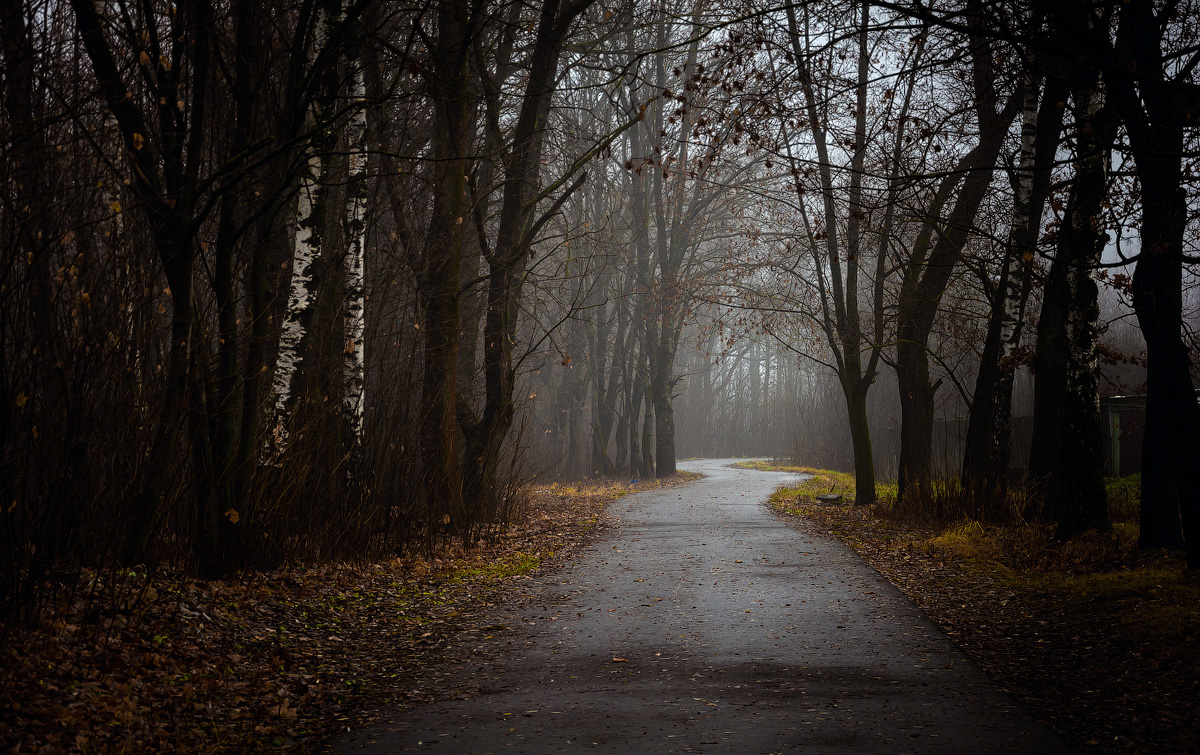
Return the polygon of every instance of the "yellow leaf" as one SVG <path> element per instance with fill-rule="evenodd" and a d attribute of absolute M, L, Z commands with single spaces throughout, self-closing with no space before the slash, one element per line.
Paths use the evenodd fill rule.
<path fill-rule="evenodd" d="M 443 524 L 448 525 L 450 522 L 450 516 L 447 514 L 442 517 Z"/>
<path fill-rule="evenodd" d="M 28 401 L 29 397 L 23 393 L 18 394 L 15 400 L 16 407 L 19 409 L 24 407 Z"/>
<path fill-rule="evenodd" d="M 132 142 L 135 150 L 140 150 L 144 145 L 144 137 L 139 133 L 135 132 L 132 136 Z"/>
<path fill-rule="evenodd" d="M 534 392 L 529 394 L 529 399 L 535 399 L 537 395 L 536 392 Z"/>
<path fill-rule="evenodd" d="M 232 524 L 237 524 L 240 518 L 239 513 L 234 509 L 232 508 L 225 512 L 225 515 L 229 520 Z"/>
<path fill-rule="evenodd" d="M 142 65 L 147 65 L 150 63 L 151 59 L 148 53 L 144 50 L 139 53 L 139 63 Z"/>
<path fill-rule="evenodd" d="M 110 204 L 110 209 L 115 213 L 121 213 L 122 209 L 120 202 L 115 200 Z"/>

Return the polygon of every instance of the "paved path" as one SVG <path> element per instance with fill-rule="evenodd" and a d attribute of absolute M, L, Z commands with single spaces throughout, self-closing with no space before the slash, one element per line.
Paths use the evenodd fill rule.
<path fill-rule="evenodd" d="M 772 490 L 795 476 L 733 469 L 728 461 L 706 460 L 679 465 L 709 476 L 695 483 L 624 497 L 613 506 L 620 525 L 539 583 L 549 608 L 529 607 L 517 627 L 499 633 L 460 673 L 483 691 L 468 699 L 429 704 L 396 716 L 394 721 L 347 735 L 332 747 L 343 753 L 439 752 L 446 753 L 662 752 L 739 753 L 900 753 L 1063 752 L 1066 746 L 997 687 L 903 596 L 842 544 L 803 533 L 772 515 L 763 504 Z"/>

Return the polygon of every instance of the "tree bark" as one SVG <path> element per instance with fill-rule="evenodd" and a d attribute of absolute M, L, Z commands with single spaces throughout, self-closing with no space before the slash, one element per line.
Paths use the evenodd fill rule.
<path fill-rule="evenodd" d="M 1065 539 L 1091 529 L 1108 525 L 1106 497 L 1103 482 L 1103 454 L 1097 366 L 1097 342 L 1099 327 L 1098 289 L 1093 276 L 1108 238 L 1100 218 L 1107 195 L 1108 173 L 1117 121 L 1095 74 L 1072 85 L 1077 133 L 1076 174 L 1060 230 L 1056 254 L 1046 286 L 1045 304 L 1038 325 L 1038 345 L 1034 360 L 1035 384 L 1035 408 L 1033 442 L 1029 467 L 1032 475 L 1044 480 L 1047 517 L 1056 525 L 1057 536 Z"/>
<path fill-rule="evenodd" d="M 1168 78 L 1162 45 L 1168 24 L 1161 14 L 1175 12 L 1170 6 L 1157 12 L 1152 4 L 1135 3 L 1122 5 L 1115 53 L 1117 64 L 1110 76 L 1140 178 L 1142 211 L 1141 248 L 1133 277 L 1133 305 L 1147 345 L 1147 400 L 1143 458 L 1139 544 L 1143 547 L 1175 547 L 1184 541 L 1189 569 L 1200 569 L 1200 480 L 1195 473 L 1200 466 L 1200 407 L 1191 377 L 1189 353 L 1183 340 L 1182 293 L 1185 233 L 1188 223 L 1188 201 L 1183 185 L 1184 134 L 1200 106 L 1200 98 L 1173 85 L 1178 81 Z"/>
<path fill-rule="evenodd" d="M 457 389 L 459 338 L 461 328 L 460 287 L 466 223 L 470 216 L 467 173 L 471 138 L 468 56 L 473 20 L 463 3 L 446 0 L 438 5 L 438 37 L 434 52 L 436 62 L 432 73 L 433 113 L 432 149 L 435 155 L 433 207 L 426 236 L 421 272 L 421 327 L 424 335 L 424 351 L 421 435 L 426 515 L 432 527 L 462 533 L 474 523 L 474 515 L 468 511 L 463 498 L 463 470 L 458 435 L 458 414 L 464 402 Z"/>
<path fill-rule="evenodd" d="M 305 130 L 314 135 L 307 149 L 296 205 L 296 224 L 288 299 L 279 342 L 273 379 L 274 408 L 272 450 L 280 455 L 287 447 L 293 408 L 296 402 L 300 380 L 303 376 L 306 340 L 316 310 L 321 284 L 318 273 L 328 249 L 324 239 L 326 216 L 328 210 L 330 155 L 333 150 L 333 135 L 328 121 L 332 115 L 337 84 L 336 71 L 331 65 L 319 73 L 319 90 L 305 114 Z M 335 20 L 327 3 L 322 2 L 317 6 L 309 58 L 310 66 L 328 43 Z"/>
<path fill-rule="evenodd" d="M 142 206 L 169 287 L 172 304 L 169 353 L 164 371 L 164 388 L 153 440 L 144 464 L 148 472 L 141 492 L 134 503 L 124 553 L 125 562 L 134 563 L 145 559 L 157 522 L 186 403 L 190 376 L 193 315 L 194 223 L 208 93 L 208 62 L 211 52 L 210 8 L 206 2 L 196 3 L 184 20 L 194 26 L 188 49 L 192 57 L 189 68 L 194 71 L 189 108 L 192 119 L 166 117 L 158 134 L 152 133 L 147 118 L 129 94 L 104 30 L 105 23 L 96 5 L 88 0 L 73 0 L 72 5 L 84 46 L 103 97 L 120 130 L 131 178 L 130 187 Z M 161 90 L 161 105 L 172 117 L 179 101 L 171 78 L 159 75 L 156 81 Z M 162 74 L 171 63 L 158 49 L 157 73 Z"/>
<path fill-rule="evenodd" d="M 867 101 L 870 57 L 868 51 L 869 3 L 861 3 L 858 37 L 854 144 L 851 156 L 844 249 L 839 234 L 840 219 L 835 205 L 835 188 L 828 148 L 827 124 L 822 120 L 807 48 L 801 46 L 801 30 L 793 7 L 787 9 L 790 40 L 804 94 L 807 119 L 817 154 L 823 213 L 821 228 L 826 253 L 822 262 L 815 237 L 811 247 L 823 309 L 823 326 L 845 401 L 853 448 L 857 502 L 870 505 L 876 501 L 873 453 L 866 410 L 866 396 L 877 374 L 881 351 L 886 260 L 897 195 L 900 145 L 902 141 L 911 90 L 906 94 L 897 130 L 895 152 L 892 159 L 887 208 L 880 236 L 873 295 L 876 330 L 873 344 L 864 339 L 859 301 L 859 279 L 867 211 L 863 202 L 863 179 L 867 142 Z M 801 186 L 797 183 L 800 204 L 804 203 Z M 800 169 L 792 159 L 793 173 L 798 174 Z M 807 44 L 809 32 L 806 25 L 803 38 Z M 865 350 L 869 355 L 866 364 L 862 361 Z M 828 284 L 823 271 L 828 265 Z"/>
<path fill-rule="evenodd" d="M 344 235 L 347 247 L 343 263 L 345 283 L 343 310 L 343 332 L 345 343 L 343 354 L 343 388 L 342 405 L 346 436 L 346 445 L 353 458 L 361 448 L 365 402 L 365 297 L 364 282 L 365 270 L 367 175 L 368 156 L 366 142 L 367 127 L 366 86 L 358 39 L 362 27 L 356 23 L 347 48 L 345 77 L 348 85 L 348 103 L 351 113 L 346 129 L 348 159 L 346 205 L 344 212 Z M 353 473 L 353 463 L 347 468 Z"/>
<path fill-rule="evenodd" d="M 959 261 L 962 249 L 970 235 L 974 220 L 991 181 L 1006 134 L 1023 100 L 1023 86 L 1010 96 L 1003 108 L 997 111 L 998 97 L 994 86 L 993 51 L 985 39 L 977 36 L 969 41 L 975 92 L 975 109 L 979 132 L 979 144 L 959 162 L 954 175 L 944 178 L 929 206 L 928 219 L 915 244 L 901 291 L 897 320 L 896 366 L 902 415 L 901 444 L 898 478 L 899 498 L 905 498 L 915 487 L 922 498 L 930 478 L 934 400 L 939 383 L 930 383 L 928 340 L 943 295 Z M 941 208 L 955 189 L 959 190 L 952 210 L 942 228 L 935 228 Z M 935 229 L 939 238 L 930 252 L 929 247 Z M 971 24 L 979 23 L 972 13 Z"/>
<path fill-rule="evenodd" d="M 484 327 L 484 361 L 485 394 L 483 414 L 477 421 L 466 418 L 466 464 L 469 471 L 470 499 L 477 508 L 473 514 L 483 520 L 502 504 L 496 483 L 502 451 L 513 421 L 515 376 L 513 350 L 526 267 L 537 226 L 532 220 L 541 192 L 541 161 L 545 139 L 544 127 L 555 89 L 559 58 L 571 23 L 595 0 L 580 0 L 564 7 L 561 0 L 548 0 L 542 6 L 529 62 L 529 75 L 522 102 L 512 133 L 511 146 L 504 162 L 503 196 L 493 257 L 489 262 L 487 312 Z M 566 191 L 577 189 L 578 182 Z"/>
<path fill-rule="evenodd" d="M 976 492 L 1006 489 L 1010 450 L 1012 390 L 1025 323 L 1026 306 L 1032 287 L 1032 275 L 1042 217 L 1059 140 L 1067 91 L 1065 85 L 1057 78 L 1047 79 L 1039 107 L 1037 102 L 1039 86 L 1028 76 L 1022 131 L 1022 144 L 1015 184 L 1013 217 L 971 405 L 963 464 L 963 482 Z"/>

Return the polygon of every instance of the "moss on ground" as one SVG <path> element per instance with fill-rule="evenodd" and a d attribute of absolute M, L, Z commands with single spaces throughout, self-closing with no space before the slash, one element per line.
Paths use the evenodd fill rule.
<path fill-rule="evenodd" d="M 808 502 L 816 502 L 816 496 L 829 494 L 842 496 L 842 503 L 854 503 L 856 499 L 856 483 L 852 473 L 801 466 L 797 466 L 759 460 L 751 460 L 734 464 L 739 468 L 763 471 L 775 471 L 811 475 L 808 479 L 796 485 L 782 489 L 785 498 L 789 496 Z M 894 481 L 880 482 L 876 481 L 876 494 L 877 502 L 890 502 L 895 500 L 897 488 Z"/>

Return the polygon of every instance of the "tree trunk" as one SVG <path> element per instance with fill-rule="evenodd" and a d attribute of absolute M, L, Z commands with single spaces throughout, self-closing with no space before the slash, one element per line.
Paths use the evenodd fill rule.
<path fill-rule="evenodd" d="M 1163 45 L 1168 23 L 1161 15 L 1177 12 L 1171 5 L 1157 11 L 1152 3 L 1131 3 L 1122 5 L 1116 48 L 1117 64 L 1110 75 L 1139 174 L 1142 206 L 1141 249 L 1133 277 L 1133 305 L 1147 345 L 1147 400 L 1142 473 L 1140 546 L 1151 547 L 1186 545 L 1188 569 L 1200 569 L 1200 465 L 1200 410 L 1191 377 L 1189 353 L 1182 337 L 1182 273 L 1189 204 L 1183 185 L 1184 136 L 1198 106 L 1197 98 L 1178 85 L 1180 73 L 1168 77 Z"/>
<path fill-rule="evenodd" d="M 1172 184 L 1175 163 L 1161 160 L 1157 166 L 1155 181 L 1143 183 L 1142 251 L 1133 275 L 1133 302 L 1147 346 L 1147 400 L 1145 433 L 1143 443 L 1142 497 L 1139 544 L 1145 548 L 1187 546 L 1189 566 L 1196 569 L 1200 535 L 1194 528 L 1196 483 L 1191 481 L 1197 468 L 1195 427 L 1199 426 L 1195 390 L 1191 382 L 1188 352 L 1181 338 L 1182 306 L 1182 240 L 1187 218 L 1186 200 L 1178 182 Z"/>
<path fill-rule="evenodd" d="M 855 462 L 856 504 L 867 505 L 875 503 L 875 478 L 867 409 L 867 385 L 861 384 L 844 389 Z"/>
<path fill-rule="evenodd" d="M 557 81 L 557 72 L 562 46 L 574 17 L 586 10 L 593 0 L 585 0 L 560 9 L 560 0 L 549 0 L 543 4 L 529 61 L 529 74 L 519 112 L 512 131 L 511 148 L 506 155 L 501 208 L 488 285 L 487 312 L 484 327 L 484 359 L 485 397 L 482 418 L 466 422 L 466 462 L 469 468 L 470 498 L 480 509 L 475 513 L 484 518 L 501 505 L 497 479 L 501 454 L 513 421 L 515 376 L 513 354 L 519 310 L 529 253 L 540 224 L 532 221 L 541 184 L 541 167 L 545 136 L 544 127 Z M 562 195 L 550 212 L 555 212 L 567 195 L 579 186 L 579 180 Z"/>
<path fill-rule="evenodd" d="M 368 153 L 366 144 L 367 124 L 365 77 L 356 34 L 352 34 L 346 57 L 346 78 L 348 85 L 348 106 L 352 111 L 346 130 L 348 166 L 344 218 L 344 235 L 347 247 L 344 259 L 344 275 L 343 332 L 345 343 L 343 351 L 343 387 L 342 406 L 346 436 L 346 446 L 353 458 L 361 448 L 365 402 L 365 315 L 364 266 L 366 239 L 366 214 Z M 348 470 L 353 475 L 353 463 Z"/>
<path fill-rule="evenodd" d="M 178 21 L 191 24 L 191 118 L 159 124 L 160 132 L 154 133 L 126 86 L 104 30 L 100 9 L 88 0 L 73 0 L 72 5 L 84 46 L 105 101 L 120 130 L 131 179 L 130 187 L 142 206 L 166 278 L 172 302 L 170 348 L 164 373 L 164 390 L 154 436 L 144 467 L 148 472 L 141 493 L 134 502 L 124 554 L 125 562 L 137 562 L 145 558 L 155 527 L 180 432 L 180 421 L 188 399 L 194 307 L 193 286 L 195 252 L 192 234 L 207 109 L 208 64 L 211 53 L 211 20 L 207 4 L 199 3 Z"/>
<path fill-rule="evenodd" d="M 463 532 L 477 521 L 473 512 L 469 512 L 463 497 L 463 471 L 458 438 L 458 415 L 461 403 L 457 388 L 459 341 L 461 327 L 460 286 L 466 223 L 471 209 L 467 197 L 467 162 L 470 141 L 467 54 L 470 37 L 470 16 L 455 2 L 441 2 L 438 8 L 439 35 L 435 55 L 432 147 L 438 161 L 434 169 L 434 201 L 424 248 L 421 307 L 424 350 L 421 434 L 426 517 L 432 527 Z"/>
<path fill-rule="evenodd" d="M 656 463 L 655 478 L 661 478 L 669 477 L 676 474 L 675 444 L 675 429 L 673 407 L 669 395 L 663 401 L 656 401 L 654 409 L 656 447 L 655 452 Z"/>
<path fill-rule="evenodd" d="M 1026 307 L 1033 283 L 1033 261 L 1041 228 L 1041 219 L 1047 197 L 1061 132 L 1067 92 L 1064 82 L 1051 78 L 1046 84 L 1039 115 L 1034 164 L 1034 177 L 1026 237 L 1014 239 L 1017 253 L 1012 260 L 1015 267 L 1010 273 L 1009 291 L 1014 277 L 1020 283 L 1015 303 L 1010 299 L 1008 305 L 1015 308 L 1005 313 L 1000 332 L 1000 345 L 992 403 L 991 438 L 985 472 L 995 476 L 989 479 L 985 476 L 985 483 L 992 487 L 1003 486 L 1006 482 L 1010 452 L 1012 394 L 1026 316 Z"/>
<path fill-rule="evenodd" d="M 642 459 L 641 464 L 642 478 L 647 480 L 655 478 L 656 474 L 654 439 L 655 417 L 655 407 L 647 385 L 644 395 L 644 406 L 643 421 L 641 427 L 641 441 Z M 643 360 L 643 370 L 647 369 L 647 361 Z M 641 380 L 645 386 L 646 377 Z"/>
<path fill-rule="evenodd" d="M 918 240 L 914 263 L 910 264 L 909 277 L 902 289 L 898 315 L 896 368 L 902 413 L 901 446 L 898 479 L 899 498 L 903 498 L 912 486 L 922 490 L 927 487 L 931 471 L 934 400 L 938 385 L 930 382 L 928 343 L 941 298 L 957 265 L 962 247 L 968 239 L 976 215 L 991 180 L 1004 135 L 1015 114 L 1018 94 L 1011 98 L 1002 114 L 982 117 L 980 144 L 961 163 L 969 172 L 964 179 L 951 214 L 927 259 L 921 249 L 922 239 Z M 927 229 L 922 234 L 927 243 L 930 235 Z M 938 193 L 942 194 L 947 185 L 944 181 Z M 939 198 L 934 198 L 933 207 L 938 207 Z"/>
<path fill-rule="evenodd" d="M 37 55 L 25 3 L 14 3 L 0 13 L 0 47 L 6 64 L 3 93 L 9 128 L 6 139 L 11 148 L 5 150 L 7 205 L 0 218 L 8 219 L 6 239 L 26 258 L 31 320 L 24 345 L 33 347 L 26 386 L 32 398 L 32 427 L 42 430 L 34 433 L 32 452 L 52 486 L 35 505 L 42 523 L 34 536 L 30 582 L 36 582 L 56 561 L 76 557 L 79 518 L 89 500 L 86 437 L 77 425 L 83 409 L 69 378 L 70 359 L 63 359 L 58 337 L 61 324 L 55 310 L 54 278 L 51 265 L 62 235 L 54 220 L 59 213 L 45 172 L 54 159 L 47 143 L 43 107 L 36 77 Z M 10 503 L 18 497 L 5 482 L 0 486 Z M 6 358 L 12 366 L 20 361 L 6 343 Z M 0 449 L 6 448 L 6 429 L 0 431 Z"/>
<path fill-rule="evenodd" d="M 979 208 L 988 190 L 1005 137 L 1024 99 L 1023 82 L 999 110 L 994 52 L 984 33 L 969 36 L 975 116 L 979 131 L 978 145 L 960 160 L 955 173 L 944 177 L 930 203 L 927 220 L 916 241 L 901 290 L 897 318 L 897 372 L 902 412 L 902 441 L 899 464 L 899 497 L 905 497 L 911 485 L 923 490 L 928 484 L 931 469 L 934 396 L 938 385 L 929 383 L 929 338 L 942 297 L 960 259 L 961 250 L 969 238 Z M 938 230 L 938 240 L 930 252 L 929 245 L 942 208 L 957 187 L 958 192 L 951 214 Z M 973 6 L 967 18 L 970 28 L 982 23 Z"/>
<path fill-rule="evenodd" d="M 651 361 L 650 394 L 654 408 L 655 448 L 655 477 L 662 478 L 673 476 L 676 472 L 674 422 L 672 390 L 674 381 L 672 376 L 675 354 L 673 342 L 678 329 L 673 323 L 663 322 L 662 331 L 657 333 L 659 342 L 656 346 L 656 356 Z"/>
<path fill-rule="evenodd" d="M 613 471 L 613 466 L 608 454 L 608 445 L 612 427 L 612 400 L 611 389 L 613 382 L 609 374 L 608 353 L 610 332 L 609 309 L 607 304 L 608 282 L 607 271 L 602 271 L 593 287 L 591 298 L 597 299 L 590 308 L 592 313 L 589 318 L 594 317 L 595 327 L 592 333 L 589 364 L 592 390 L 592 423 L 591 466 L 593 475 L 610 475 Z"/>
<path fill-rule="evenodd" d="M 999 445 L 1007 446 L 1009 400 L 1011 396 L 1012 368 L 1002 363 L 1006 354 L 1011 355 L 1013 346 L 1018 342 L 1027 288 L 1024 284 L 1035 247 L 1036 236 L 1030 233 L 1031 223 L 1040 226 L 1040 222 L 1032 219 L 1034 189 L 1039 85 L 1032 73 L 1026 73 L 1019 162 L 1014 182 L 1014 204 L 1008 242 L 1005 247 L 998 283 L 992 297 L 992 307 L 971 404 L 964 452 L 962 477 L 964 485 L 976 493 L 1006 482 L 1007 458 L 999 459 L 996 450 Z M 1001 380 L 1007 380 L 1008 387 L 1001 388 Z M 998 441 L 999 434 L 1005 434 L 1005 442 Z M 1037 214 L 1040 219 L 1040 205 Z"/>
<path fill-rule="evenodd" d="M 315 312 L 321 282 L 316 274 L 326 250 L 324 235 L 329 190 L 328 177 L 332 138 L 327 120 L 332 114 L 337 72 L 328 67 L 321 77 L 321 91 L 314 99 L 305 117 L 306 131 L 317 134 L 309 146 L 297 200 L 295 233 L 288 300 L 280 337 L 273 380 L 274 410 L 274 428 L 271 442 L 274 453 L 282 453 L 287 447 L 292 409 L 296 402 L 303 365 L 307 335 Z M 325 4 L 318 5 L 310 61 L 327 45 L 335 19 L 331 18 Z"/>
<path fill-rule="evenodd" d="M 901 409 L 901 447 L 898 471 L 898 501 L 915 494 L 918 500 L 926 500 L 931 464 L 935 393 L 940 384 L 935 385 L 930 382 L 928 355 L 920 329 L 901 327 L 901 334 L 916 333 L 906 338 L 902 335 L 897 344 L 896 369 Z"/>
<path fill-rule="evenodd" d="M 1143 247 L 1133 278 L 1135 311 L 1147 345 L 1147 402 L 1143 457 L 1139 546 L 1145 548 L 1186 546 L 1189 569 L 1200 569 L 1200 484 L 1196 479 L 1196 469 L 1200 469 L 1199 410 L 1190 372 L 1189 356 L 1180 334 L 1182 269 L 1178 251 L 1186 221 L 1186 205 L 1179 184 L 1161 183 L 1162 190 L 1143 191 Z"/>
<path fill-rule="evenodd" d="M 637 369 L 635 365 L 629 408 L 629 473 L 632 479 L 648 479 L 651 475 L 647 474 L 643 465 L 641 438 L 642 438 L 642 426 L 639 421 L 642 410 L 644 395 L 644 383 L 637 374 Z"/>
<path fill-rule="evenodd" d="M 1099 327 L 1098 290 L 1093 276 L 1108 238 L 1099 220 L 1106 199 L 1111 147 L 1118 125 L 1111 108 L 1105 108 L 1105 94 L 1096 77 L 1073 85 L 1077 142 L 1076 174 L 1060 231 L 1057 250 L 1046 286 L 1045 302 L 1038 326 L 1039 341 L 1035 361 L 1035 419 L 1029 472 L 1046 480 L 1046 511 L 1060 538 L 1068 538 L 1092 528 L 1108 526 L 1104 485 L 1097 366 L 1097 339 Z"/>
<path fill-rule="evenodd" d="M 835 187 L 828 150 L 828 122 L 822 119 L 813 73 L 801 42 L 800 26 L 793 8 L 787 9 L 791 46 L 796 59 L 817 159 L 822 198 L 822 228 L 825 238 L 825 259 L 821 260 L 815 240 L 811 247 L 823 306 L 823 326 L 846 402 L 853 444 L 856 475 L 856 498 L 860 504 L 875 503 L 874 462 L 865 407 L 867 393 L 876 376 L 880 357 L 886 261 L 897 197 L 900 148 L 911 90 L 906 94 L 897 130 L 897 147 L 892 159 L 887 208 L 880 234 L 873 299 L 876 324 L 874 344 L 864 344 L 859 298 L 859 279 L 865 224 L 869 214 L 863 203 L 863 178 L 866 155 L 869 69 L 868 31 L 870 23 L 870 6 L 864 2 L 861 6 L 857 37 L 858 45 L 854 140 L 851 158 L 844 249 L 840 240 L 840 222 L 835 203 Z M 870 355 L 865 366 L 862 357 L 866 350 Z M 828 287 L 823 271 L 828 265 Z M 800 171 L 793 158 L 793 172 Z M 825 295 L 831 294 L 832 309 Z"/>

